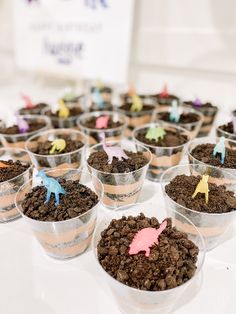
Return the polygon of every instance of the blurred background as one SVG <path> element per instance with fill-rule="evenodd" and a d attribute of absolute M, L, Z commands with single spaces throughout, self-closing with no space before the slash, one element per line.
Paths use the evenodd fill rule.
<path fill-rule="evenodd" d="M 180 1 L 170 0 L 118 0 L 107 0 L 107 8 L 103 7 L 103 1 L 64 0 L 0 0 L 0 106 L 3 113 L 9 106 L 18 107 L 20 102 L 19 93 L 24 91 L 37 101 L 52 99 L 60 93 L 65 86 L 72 86 L 79 90 L 85 88 L 95 79 L 101 79 L 119 90 L 125 90 L 131 82 L 139 93 L 153 93 L 160 92 L 164 84 L 168 85 L 170 92 L 186 99 L 197 97 L 216 103 L 225 114 L 236 108 L 235 100 L 236 96 L 236 18 L 235 1 L 231 0 L 184 0 Z M 32 30 L 32 20 L 42 25 L 54 20 L 55 25 L 59 21 L 63 22 L 63 16 L 68 21 L 85 20 L 92 25 L 97 22 L 96 30 L 104 26 L 107 37 L 103 42 L 95 38 L 90 38 L 90 46 L 85 46 L 86 58 L 93 61 L 92 71 L 84 61 L 82 68 L 78 63 L 77 75 L 68 72 L 66 67 L 76 69 L 77 64 L 66 64 L 65 60 L 59 71 L 51 61 L 41 62 L 40 49 L 36 42 L 43 39 L 37 37 L 37 30 Z M 73 41 L 77 30 L 79 39 L 81 29 L 74 30 L 74 35 L 70 37 L 70 28 L 64 34 Z M 108 74 L 104 79 L 101 74 L 101 63 Z M 97 53 L 95 42 L 104 49 Z M 102 59 L 105 50 L 111 58 Z M 60 29 L 55 38 L 60 39 Z M 108 73 L 115 63 L 116 67 Z M 92 9 L 94 2 L 97 7 Z M 101 20 L 106 22 L 101 25 Z M 78 3 L 79 9 L 75 9 Z M 115 39 L 114 44 L 111 38 Z M 116 47 L 110 50 L 111 46 Z"/>

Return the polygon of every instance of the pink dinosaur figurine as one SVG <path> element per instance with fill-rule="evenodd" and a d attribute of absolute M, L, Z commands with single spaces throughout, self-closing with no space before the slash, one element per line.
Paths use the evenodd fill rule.
<path fill-rule="evenodd" d="M 167 87 L 167 85 L 165 84 L 161 93 L 160 94 L 161 98 L 167 98 L 169 95 Z"/>
<path fill-rule="evenodd" d="M 116 147 L 107 145 L 104 133 L 101 133 L 100 136 L 104 151 L 105 151 L 108 157 L 108 164 L 111 164 L 114 156 L 115 157 L 118 158 L 119 161 L 122 161 L 122 158 L 127 159 L 129 158 L 125 153 L 123 149 L 121 147 L 115 146 Z"/>
<path fill-rule="evenodd" d="M 22 93 L 21 92 L 21 97 L 24 101 L 25 102 L 25 106 L 27 109 L 31 109 L 35 107 L 35 106 L 31 100 L 30 97 Z"/>
<path fill-rule="evenodd" d="M 100 129 L 105 128 L 105 130 L 108 126 L 109 116 L 101 116 L 97 118 L 96 121 L 96 128 Z"/>
<path fill-rule="evenodd" d="M 16 117 L 17 125 L 20 132 L 21 133 L 26 133 L 28 131 L 29 127 L 29 125 L 26 120 L 24 120 L 17 112 Z"/>
<path fill-rule="evenodd" d="M 149 258 L 150 252 L 150 248 L 155 244 L 159 245 L 157 244 L 159 243 L 158 239 L 160 234 L 164 231 L 167 226 L 167 222 L 168 221 L 164 220 L 158 229 L 150 227 L 141 229 L 134 237 L 130 245 L 129 254 L 132 255 L 137 254 L 142 251 L 145 251 L 145 256 Z"/>
<path fill-rule="evenodd" d="M 236 133 L 236 116 L 232 116 L 232 117 L 233 131 L 235 135 Z"/>

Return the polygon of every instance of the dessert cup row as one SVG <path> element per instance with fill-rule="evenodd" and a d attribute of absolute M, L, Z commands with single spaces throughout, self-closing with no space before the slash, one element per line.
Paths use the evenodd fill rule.
<path fill-rule="evenodd" d="M 133 111 L 129 110 L 125 107 L 118 107 L 113 111 L 97 111 L 86 113 L 82 111 L 67 118 L 61 118 L 46 108 L 42 115 L 26 115 L 20 116 L 33 127 L 27 131 L 22 133 L 18 131 L 13 132 L 14 127 L 7 128 L 2 125 L 0 132 L 1 139 L 4 146 L 11 146 L 23 148 L 24 142 L 30 137 L 38 133 L 51 127 L 58 128 L 75 128 L 79 129 L 87 135 L 89 140 L 90 145 L 96 144 L 99 140 L 100 129 L 96 127 L 96 119 L 101 116 L 107 116 L 111 122 L 110 126 L 101 127 L 109 139 L 119 139 L 123 136 L 131 136 L 134 129 L 139 126 L 152 122 L 152 121 L 157 122 L 163 121 L 168 123 L 172 123 L 169 119 L 169 109 L 157 109 L 149 104 L 144 106 L 141 111 Z M 200 131 L 201 126 L 204 120 L 203 114 L 199 111 L 184 105 L 180 110 L 182 119 L 176 125 L 183 127 L 189 131 L 191 138 L 196 137 Z"/>

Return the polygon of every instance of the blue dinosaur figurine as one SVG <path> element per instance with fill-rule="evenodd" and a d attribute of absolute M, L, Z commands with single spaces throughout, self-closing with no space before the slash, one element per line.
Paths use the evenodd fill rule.
<path fill-rule="evenodd" d="M 59 183 L 58 181 L 53 178 L 47 176 L 43 170 L 39 170 L 36 176 L 36 177 L 40 177 L 42 179 L 43 183 L 47 190 L 46 200 L 45 203 L 48 203 L 50 199 L 51 195 L 51 193 L 54 193 L 55 195 L 56 202 L 55 204 L 56 206 L 60 204 L 60 194 L 64 194 L 66 193 L 65 191 Z"/>
<path fill-rule="evenodd" d="M 217 155 L 217 154 L 221 154 L 221 164 L 224 164 L 225 156 L 226 152 L 225 143 L 225 138 L 226 137 L 222 136 L 219 141 L 215 146 L 213 150 L 213 155 L 214 159 Z"/>
<path fill-rule="evenodd" d="M 104 106 L 104 101 L 100 92 L 98 88 L 95 88 L 94 93 L 93 91 L 92 96 L 93 102 L 99 107 L 97 108 L 102 109 Z"/>
<path fill-rule="evenodd" d="M 177 100 L 173 100 L 171 105 L 171 109 L 170 113 L 169 118 L 171 122 L 178 123 L 180 118 L 180 112 L 179 114 L 178 104 Z"/>

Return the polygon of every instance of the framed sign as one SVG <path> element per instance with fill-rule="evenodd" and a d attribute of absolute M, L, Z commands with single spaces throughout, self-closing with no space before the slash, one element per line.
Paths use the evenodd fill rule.
<path fill-rule="evenodd" d="M 63 75 L 75 78 L 98 79 L 108 82 L 121 84 L 126 83 L 127 79 L 131 40 L 134 0 L 15 0 L 14 10 L 16 63 L 19 68 L 31 71 L 38 71 L 63 76 Z"/>

